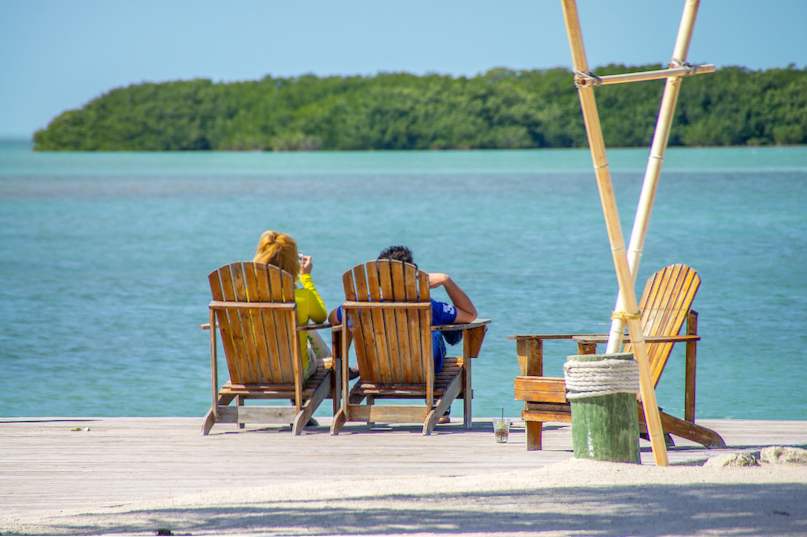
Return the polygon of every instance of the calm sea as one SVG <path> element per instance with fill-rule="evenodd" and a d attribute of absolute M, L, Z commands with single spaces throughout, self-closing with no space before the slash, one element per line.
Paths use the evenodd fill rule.
<path fill-rule="evenodd" d="M 505 337 L 515 333 L 606 330 L 617 289 L 588 151 L 584 150 L 334 153 L 34 154 L 27 143 L 0 143 L 0 416 L 204 415 L 209 401 L 208 338 L 197 326 L 207 320 L 207 272 L 225 263 L 251 258 L 259 233 L 269 228 L 294 234 L 304 253 L 314 256 L 314 277 L 329 308 L 341 302 L 341 273 L 392 243 L 408 243 L 422 269 L 449 272 L 493 323 L 474 371 L 476 415 L 518 414 L 521 405 L 513 400 L 512 381 L 517 372 L 514 344 Z M 698 269 L 704 281 L 696 301 L 703 339 L 699 348 L 697 409 L 701 418 L 807 419 L 807 147 L 788 148 L 670 149 L 641 264 L 640 281 L 667 263 L 684 262 Z M 630 231 L 647 151 L 629 148 L 609 152 L 626 236 Z M 683 349 L 674 352 L 659 388 L 659 400 L 665 408 L 679 413 L 683 405 Z M 560 375 L 563 358 L 576 350 L 572 344 L 562 342 L 546 344 L 547 373 Z"/>

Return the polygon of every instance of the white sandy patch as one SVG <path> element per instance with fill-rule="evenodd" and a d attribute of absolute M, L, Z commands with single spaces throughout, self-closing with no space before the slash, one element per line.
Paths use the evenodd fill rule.
<path fill-rule="evenodd" d="M 248 476 L 233 476 L 232 482 L 202 493 L 77 513 L 63 512 L 38 521 L 0 518 L 1 532 L 30 533 L 85 534 L 109 533 L 152 534 L 157 528 L 169 528 L 176 534 L 230 533 L 284 535 L 390 534 L 423 535 L 435 534 L 624 535 L 807 535 L 807 466 L 769 465 L 747 468 L 706 468 L 699 466 L 654 467 L 573 460 L 523 472 L 456 477 L 419 476 L 354 480 L 308 481 L 271 486 L 246 487 Z"/>

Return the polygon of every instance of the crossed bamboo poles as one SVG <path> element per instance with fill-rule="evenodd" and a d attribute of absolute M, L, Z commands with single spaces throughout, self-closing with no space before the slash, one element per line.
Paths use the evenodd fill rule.
<path fill-rule="evenodd" d="M 636 277 L 666 149 L 673 117 L 683 77 L 714 72 L 714 65 L 690 66 L 686 61 L 700 0 L 686 0 L 670 66 L 666 69 L 599 77 L 589 72 L 583 41 L 576 0 L 561 0 L 578 91 L 598 188 L 605 219 L 619 290 L 608 340 L 607 353 L 617 352 L 621 349 L 624 329 L 627 324 L 640 372 L 640 393 L 655 462 L 661 467 L 669 464 L 650 368 L 635 291 Z M 596 86 L 653 80 L 665 78 L 666 83 L 630 240 L 629 250 L 626 251 L 594 93 Z"/>

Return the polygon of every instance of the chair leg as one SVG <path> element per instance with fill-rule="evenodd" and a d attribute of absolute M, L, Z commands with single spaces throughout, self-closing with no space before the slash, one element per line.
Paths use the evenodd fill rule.
<path fill-rule="evenodd" d="M 526 421 L 525 423 L 527 431 L 527 451 L 542 450 L 542 422 L 534 421 Z"/>
<path fill-rule="evenodd" d="M 666 448 L 671 448 L 675 447 L 675 441 L 670 433 L 665 432 L 663 436 L 665 443 Z M 651 437 L 645 432 L 641 432 L 639 436 L 642 439 L 649 442 Z"/>
<path fill-rule="evenodd" d="M 245 405 L 244 404 L 244 399 L 240 396 L 236 396 L 235 401 L 236 399 L 236 406 L 240 407 Z M 240 429 L 244 429 L 245 427 L 245 423 L 239 421 L 238 424 L 238 428 Z"/>
<path fill-rule="evenodd" d="M 335 414 L 331 425 L 330 434 L 333 435 L 338 435 L 340 431 L 344 425 L 346 421 L 346 417 L 344 409 L 340 408 Z"/>
<path fill-rule="evenodd" d="M 465 361 L 462 372 L 462 379 L 463 385 L 462 389 L 463 397 L 463 425 L 466 430 L 470 430 L 472 427 L 472 405 L 473 395 L 471 369 L 471 358 L 466 358 Z"/>
<path fill-rule="evenodd" d="M 353 405 L 360 404 L 364 400 L 365 396 L 363 393 L 360 393 L 358 385 L 355 385 L 348 394 L 349 404 L 355 404 Z"/>
<path fill-rule="evenodd" d="M 462 380 L 461 374 L 453 378 L 447 387 L 442 397 L 436 403 L 431 411 L 427 415 L 423 425 L 422 432 L 423 435 L 430 435 L 434 428 L 438 419 L 449 409 L 451 404 L 460 393 Z"/>
<path fill-rule="evenodd" d="M 202 434 L 207 436 L 215 423 L 214 409 L 211 407 L 204 419 L 202 430 Z"/>
<path fill-rule="evenodd" d="M 207 436 L 215 423 L 215 418 L 214 409 L 211 407 L 204 419 L 202 430 L 202 434 Z M 229 404 L 236 396 L 230 395 L 218 395 L 217 405 L 225 406 Z"/>
<path fill-rule="evenodd" d="M 341 360 L 335 360 L 331 378 L 332 412 L 335 416 L 341 406 L 341 364 Z"/>
<path fill-rule="evenodd" d="M 665 432 L 691 440 L 700 444 L 707 448 L 726 448 L 725 440 L 716 432 L 703 426 L 688 422 L 664 412 L 660 412 L 663 427 Z"/>
<path fill-rule="evenodd" d="M 309 407 L 310 399 L 297 414 L 292 424 L 292 434 L 295 436 L 299 436 L 302 432 L 305 426 L 309 420 L 311 416 L 312 412 L 310 406 Z"/>
<path fill-rule="evenodd" d="M 678 436 L 692 441 L 702 445 L 707 448 L 726 448 L 725 440 L 716 432 L 706 427 L 678 418 L 659 410 L 663 431 L 667 434 Z M 646 432 L 643 409 L 640 403 L 637 406 L 639 413 L 639 419 L 640 431 Z"/>
<path fill-rule="evenodd" d="M 292 433 L 296 436 L 301 434 L 304 428 L 322 402 L 328 395 L 331 391 L 332 383 L 328 375 L 319 385 L 309 399 L 305 401 L 301 409 L 297 414 L 292 425 Z"/>
<path fill-rule="evenodd" d="M 371 406 L 374 404 L 375 398 L 373 395 L 367 395 L 366 398 L 366 404 L 367 406 Z M 368 419 L 367 423 L 368 427 L 372 427 L 374 424 L 374 422 Z"/>
<path fill-rule="evenodd" d="M 436 424 L 437 418 L 443 414 L 441 413 L 438 415 L 434 408 L 427 415 L 423 425 L 422 432 L 423 436 L 427 436 L 431 434 Z"/>

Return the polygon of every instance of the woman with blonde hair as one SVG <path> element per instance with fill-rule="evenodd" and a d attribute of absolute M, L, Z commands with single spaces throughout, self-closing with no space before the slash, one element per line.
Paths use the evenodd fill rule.
<path fill-rule="evenodd" d="M 273 265 L 296 277 L 302 286 L 295 289 L 295 298 L 298 325 L 303 325 L 309 322 L 320 323 L 325 321 L 327 312 L 324 302 L 318 292 L 312 278 L 313 262 L 311 256 L 299 255 L 295 240 L 288 234 L 267 230 L 260 236 L 253 262 Z M 312 331 L 300 333 L 308 337 L 299 337 L 300 353 L 303 362 L 304 380 L 317 370 L 317 361 L 330 355 L 330 351 L 319 335 Z M 311 352 L 309 353 L 309 343 L 311 343 Z"/>

